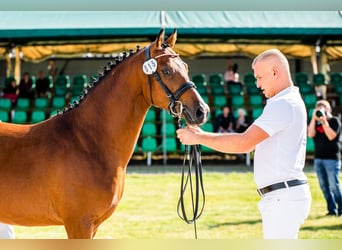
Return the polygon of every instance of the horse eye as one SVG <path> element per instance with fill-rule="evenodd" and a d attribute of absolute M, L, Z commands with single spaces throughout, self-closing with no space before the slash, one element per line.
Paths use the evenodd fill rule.
<path fill-rule="evenodd" d="M 162 69 L 161 72 L 165 75 L 171 75 L 172 72 L 170 68 L 164 68 L 166 69 Z"/>

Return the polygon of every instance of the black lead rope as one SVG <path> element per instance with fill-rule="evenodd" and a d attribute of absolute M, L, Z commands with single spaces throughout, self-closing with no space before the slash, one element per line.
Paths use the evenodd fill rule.
<path fill-rule="evenodd" d="M 189 224 L 193 223 L 194 225 L 195 239 L 197 239 L 197 230 L 196 221 L 201 215 L 203 211 L 205 203 L 205 195 L 202 176 L 202 172 L 201 153 L 199 145 L 185 145 L 185 150 L 182 171 L 181 181 L 180 196 L 178 201 L 177 210 L 179 217 L 187 223 Z M 190 188 L 189 193 L 191 200 L 191 204 L 192 214 L 191 218 L 187 215 L 185 201 L 185 197 L 188 186 Z M 195 183 L 193 183 L 192 177 L 195 176 Z M 194 168 L 194 174 L 192 169 L 192 168 Z"/>

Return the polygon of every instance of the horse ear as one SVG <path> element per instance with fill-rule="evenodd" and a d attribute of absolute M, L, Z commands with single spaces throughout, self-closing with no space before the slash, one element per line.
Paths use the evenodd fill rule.
<path fill-rule="evenodd" d="M 170 47 L 173 48 L 176 42 L 177 36 L 177 31 L 178 30 L 174 29 L 173 33 L 169 36 L 165 43 L 168 44 L 169 44 Z"/>
<path fill-rule="evenodd" d="M 158 38 L 157 36 L 155 43 L 156 41 L 156 46 L 157 48 L 161 48 L 162 43 L 163 45 L 164 40 L 164 36 L 165 32 L 164 29 L 161 29 L 158 35 Z"/>

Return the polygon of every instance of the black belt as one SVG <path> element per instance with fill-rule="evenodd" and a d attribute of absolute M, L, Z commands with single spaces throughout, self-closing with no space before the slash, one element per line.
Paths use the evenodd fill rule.
<path fill-rule="evenodd" d="M 281 182 L 274 184 L 258 189 L 257 190 L 260 196 L 264 195 L 267 193 L 280 189 L 296 186 L 305 184 L 308 182 L 305 180 L 289 180 L 291 181 Z"/>

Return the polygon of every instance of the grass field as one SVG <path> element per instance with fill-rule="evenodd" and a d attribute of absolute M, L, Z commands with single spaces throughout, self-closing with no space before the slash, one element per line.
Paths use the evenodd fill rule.
<path fill-rule="evenodd" d="M 157 167 L 129 166 L 127 171 L 125 191 L 119 206 L 112 216 L 100 226 L 95 238 L 100 239 L 194 239 L 194 229 L 192 224 L 187 224 L 178 217 L 176 209 L 179 196 L 181 170 L 180 166 L 166 167 Z M 197 222 L 198 239 L 262 239 L 261 219 L 257 206 L 259 198 L 253 178 L 252 167 L 216 166 L 209 166 L 204 163 L 204 181 L 206 196 L 206 202 L 203 214 Z M 310 215 L 301 229 L 299 237 L 303 239 L 342 239 L 342 218 L 324 216 L 326 212 L 326 205 L 318 185 L 316 176 L 311 167 L 307 167 L 306 172 L 308 177 L 313 199 Z M 20 239 L 61 238 L 67 238 L 64 228 L 60 226 L 38 227 L 25 227 L 15 226 L 16 237 Z"/>

